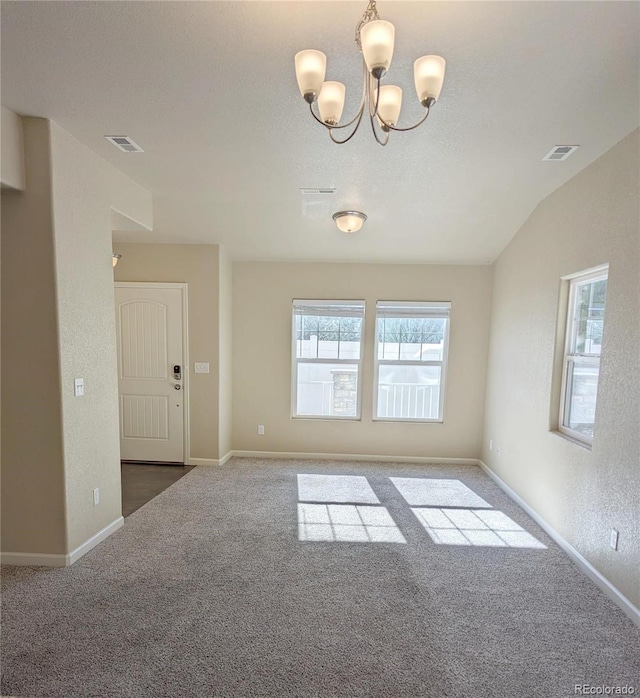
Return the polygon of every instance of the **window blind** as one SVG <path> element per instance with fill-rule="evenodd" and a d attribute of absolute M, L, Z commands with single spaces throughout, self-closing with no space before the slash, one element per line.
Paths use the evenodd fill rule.
<path fill-rule="evenodd" d="M 448 318 L 450 314 L 451 302 L 419 302 L 377 301 L 376 308 L 377 317 L 381 319 L 390 318 L 413 318 L 418 317 L 441 318 Z"/>
<path fill-rule="evenodd" d="M 337 301 L 307 300 L 293 299 L 293 305 L 295 316 L 320 316 L 339 317 L 364 318 L 365 301 Z"/>

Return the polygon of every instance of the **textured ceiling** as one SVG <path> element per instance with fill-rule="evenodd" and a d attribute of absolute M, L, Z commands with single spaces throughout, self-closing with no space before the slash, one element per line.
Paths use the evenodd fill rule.
<path fill-rule="evenodd" d="M 352 34 L 366 2 L 2 2 L 2 104 L 19 113 L 50 118 L 154 193 L 155 231 L 116 233 L 116 239 L 143 242 L 222 243 L 234 259 L 250 259 L 483 263 L 493 261 L 538 203 L 639 125 L 639 2 L 378 2 L 380 16 L 396 24 L 396 50 L 387 81 L 404 87 L 403 126 L 421 114 L 412 83 L 412 60 L 426 53 L 439 53 L 448 60 L 442 97 L 426 123 L 415 132 L 393 135 L 386 149 L 374 143 L 367 123 L 347 146 L 335 146 L 321 127 L 311 120 L 296 85 L 292 56 L 302 48 L 318 48 L 328 54 L 328 78 L 347 82 L 346 116 L 356 108 L 360 65 Z M 361 232 L 351 237 L 337 232 L 330 215 L 341 208 L 359 208 L 370 217 Z M 128 134 L 147 151 L 143 154 L 124 154 L 103 140 L 105 134 Z M 579 150 L 565 163 L 540 161 L 555 144 L 580 144 Z M 303 202 L 299 187 L 336 187 L 330 203 Z"/>

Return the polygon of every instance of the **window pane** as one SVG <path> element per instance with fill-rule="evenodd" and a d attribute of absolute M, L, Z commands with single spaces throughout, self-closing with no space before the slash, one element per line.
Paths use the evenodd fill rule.
<path fill-rule="evenodd" d="M 598 365 L 581 363 L 569 360 L 567 368 L 567 393 L 564 426 L 593 439 L 593 429 L 595 414 L 599 369 Z"/>
<path fill-rule="evenodd" d="M 318 323 L 319 319 L 317 316 L 295 315 L 296 323 L 296 356 L 300 358 L 317 358 L 318 346 L 317 338 L 318 334 Z"/>
<path fill-rule="evenodd" d="M 602 336 L 607 280 L 603 279 L 576 285 L 574 317 L 574 333 L 572 353 L 591 354 L 600 355 L 601 351 Z"/>
<path fill-rule="evenodd" d="M 357 417 L 358 396 L 357 392 L 358 380 L 358 364 L 324 364 L 300 362 L 298 366 L 297 385 L 297 415 L 307 416 Z"/>
<path fill-rule="evenodd" d="M 362 318 L 326 316 L 306 316 L 302 315 L 300 324 L 296 318 L 296 358 L 349 359 L 360 359 L 360 342 L 362 327 Z"/>
<path fill-rule="evenodd" d="M 441 366 L 408 366 L 380 365 L 379 370 L 377 414 L 377 418 L 435 419 L 439 419 L 440 386 L 441 382 Z"/>
<path fill-rule="evenodd" d="M 378 326 L 378 359 L 392 360 L 439 361 L 443 359 L 443 351 L 446 322 L 446 318 L 410 317 L 396 318 L 384 317 L 379 319 Z"/>

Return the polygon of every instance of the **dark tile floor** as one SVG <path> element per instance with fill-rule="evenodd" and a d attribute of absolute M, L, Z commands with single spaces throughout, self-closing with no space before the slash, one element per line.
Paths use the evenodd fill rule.
<path fill-rule="evenodd" d="M 122 500 L 123 516 L 128 516 L 173 484 L 179 479 L 188 473 L 195 466 L 169 465 L 158 465 L 154 464 L 121 462 L 122 482 Z"/>

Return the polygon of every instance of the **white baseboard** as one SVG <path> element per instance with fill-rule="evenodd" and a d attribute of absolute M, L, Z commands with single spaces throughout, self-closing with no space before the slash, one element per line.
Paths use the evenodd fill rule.
<path fill-rule="evenodd" d="M 232 457 L 249 458 L 271 458 L 313 460 L 361 461 L 374 462 L 393 462 L 435 464 L 462 465 L 471 465 L 476 466 L 479 461 L 475 458 L 454 458 L 410 456 L 368 455 L 359 454 L 331 453 L 289 452 L 257 451 L 249 451 L 235 450 L 231 452 Z"/>
<path fill-rule="evenodd" d="M 189 459 L 189 465 L 200 466 L 205 466 L 209 467 L 214 466 L 221 466 L 225 464 L 233 455 L 233 451 L 229 451 L 227 454 L 220 459 L 214 459 L 192 458 Z"/>
<path fill-rule="evenodd" d="M 4 565 L 29 566 L 64 567 L 69 564 L 67 560 L 68 555 L 64 554 L 50 554 L 1 552 L 0 563 Z"/>
<path fill-rule="evenodd" d="M 233 451 L 229 451 L 223 458 L 219 459 L 218 464 L 222 466 L 223 465 L 231 458 L 233 457 Z"/>
<path fill-rule="evenodd" d="M 2 564 L 12 565 L 29 566 L 63 567 L 71 565 L 117 530 L 123 526 L 125 519 L 121 516 L 94 535 L 68 554 L 9 553 L 2 552 L 0 560 Z"/>
<path fill-rule="evenodd" d="M 194 458 L 190 458 L 187 465 L 196 466 L 203 466 L 210 467 L 219 465 L 219 461 L 215 459 Z"/>
<path fill-rule="evenodd" d="M 68 565 L 72 564 L 124 525 L 124 518 L 121 516 L 112 522 L 68 554 Z"/>
<path fill-rule="evenodd" d="M 640 626 L 640 610 L 625 596 L 585 558 L 512 489 L 481 460 L 477 460 L 479 467 L 515 502 L 546 532 L 573 561 L 583 573 L 587 576 L 612 600 L 617 604 L 636 625 Z"/>

